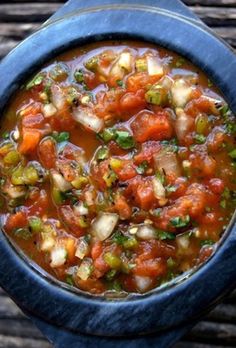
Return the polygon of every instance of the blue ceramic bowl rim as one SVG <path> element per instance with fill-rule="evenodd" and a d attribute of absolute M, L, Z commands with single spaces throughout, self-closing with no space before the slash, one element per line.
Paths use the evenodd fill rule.
<path fill-rule="evenodd" d="M 57 286 L 55 282 L 50 282 L 32 269 L 16 252 L 8 242 L 3 233 L 0 237 L 0 250 L 2 257 L 0 268 L 0 283 L 14 300 L 24 309 L 30 313 L 59 326 L 83 333 L 108 336 L 119 336 L 149 333 L 172 328 L 198 316 L 217 301 L 220 297 L 234 285 L 236 270 L 233 266 L 236 260 L 234 249 L 236 241 L 236 229 L 232 220 L 225 239 L 221 246 L 212 258 L 195 273 L 174 287 L 166 287 L 164 292 L 156 291 L 140 296 L 134 296 L 118 301 L 109 301 L 88 295 L 78 295 Z M 156 10 L 146 7 L 134 6 L 130 7 L 120 5 L 84 11 L 64 18 L 43 28 L 22 43 L 3 60 L 0 65 L 0 104 L 3 109 L 11 96 L 28 76 L 41 67 L 44 63 L 70 47 L 104 39 L 139 39 L 155 43 L 180 53 L 202 68 L 219 87 L 232 110 L 236 113 L 236 86 L 234 86 L 234 78 L 236 71 L 236 60 L 232 52 L 203 26 L 178 15 L 172 15 L 169 11 Z M 190 41 L 183 40 L 187 31 L 190 36 Z M 101 20 L 108 17 L 113 23 L 112 29 L 108 21 Z"/>

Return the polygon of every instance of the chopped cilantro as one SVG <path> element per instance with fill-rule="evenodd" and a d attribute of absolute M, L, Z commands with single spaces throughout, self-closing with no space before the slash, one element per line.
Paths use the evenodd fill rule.
<path fill-rule="evenodd" d="M 202 134 L 196 134 L 194 137 L 195 141 L 199 144 L 203 144 L 206 140 L 206 137 Z"/>
<path fill-rule="evenodd" d="M 42 74 L 37 74 L 33 79 L 26 84 L 26 90 L 30 90 L 32 88 L 36 86 L 38 86 L 42 83 L 44 79 L 44 75 Z"/>
<path fill-rule="evenodd" d="M 134 147 L 135 146 L 135 142 L 133 137 L 128 133 L 130 132 L 124 131 L 116 131 L 116 135 L 115 140 L 118 145 L 123 149 L 130 149 Z"/>
<path fill-rule="evenodd" d="M 224 199 L 220 201 L 220 205 L 224 210 L 226 207 L 226 200 Z"/>
<path fill-rule="evenodd" d="M 32 237 L 32 233 L 30 231 L 27 227 L 23 228 L 18 228 L 14 230 L 14 234 L 16 237 L 21 238 L 25 240 L 27 240 L 31 238 Z"/>
<path fill-rule="evenodd" d="M 189 224 L 190 220 L 190 216 L 189 215 L 185 215 L 187 216 L 181 217 L 178 216 L 171 219 L 170 220 L 171 225 L 176 228 L 180 228 L 185 227 Z"/>
<path fill-rule="evenodd" d="M 229 156 L 233 159 L 236 159 L 236 149 L 233 150 L 229 152 Z"/>
<path fill-rule="evenodd" d="M 71 286 L 75 285 L 74 284 L 74 281 L 72 275 L 67 275 L 66 279 L 66 283 Z"/>
<path fill-rule="evenodd" d="M 117 270 L 113 269 L 112 269 L 106 273 L 106 278 L 108 281 L 112 281 L 116 275 L 117 274 Z"/>
<path fill-rule="evenodd" d="M 169 257 L 167 260 L 167 264 L 168 268 L 172 268 L 173 267 L 177 264 L 176 263 L 172 257 Z"/>
<path fill-rule="evenodd" d="M 174 240 L 176 237 L 174 233 L 170 233 L 162 230 L 157 229 L 156 231 L 157 239 L 161 240 L 165 240 L 169 239 L 170 240 Z"/>
<path fill-rule="evenodd" d="M 99 132 L 98 137 L 101 139 L 106 143 L 114 139 L 115 139 L 116 130 L 113 128 L 105 128 L 102 133 L 100 133 Z"/>
<path fill-rule="evenodd" d="M 128 239 L 128 237 L 124 235 L 119 231 L 115 232 L 115 233 L 112 238 L 112 241 L 119 245 L 123 245 L 125 241 L 126 242 Z"/>
<path fill-rule="evenodd" d="M 155 175 L 156 177 L 161 183 L 162 184 L 163 184 L 164 186 L 165 182 L 166 179 L 164 174 L 158 171 L 158 173 L 157 171 Z"/>
<path fill-rule="evenodd" d="M 165 188 L 167 193 L 169 193 L 176 192 L 177 188 L 176 186 L 172 185 L 167 185 L 169 186 L 165 186 L 167 187 Z"/>
<path fill-rule="evenodd" d="M 229 199 L 231 195 L 230 196 L 230 192 L 229 188 L 226 187 L 223 192 L 222 195 L 223 198 L 228 199 Z"/>
<path fill-rule="evenodd" d="M 77 69 L 79 70 L 76 70 L 74 74 L 74 79 L 75 77 L 76 82 L 80 83 L 84 83 L 84 74 L 82 69 Z"/>
<path fill-rule="evenodd" d="M 68 132 L 63 132 L 57 133 L 59 132 L 54 132 L 53 131 L 52 136 L 56 141 L 58 143 L 65 142 L 63 141 L 68 141 L 70 138 L 70 133 Z"/>
<path fill-rule="evenodd" d="M 185 63 L 185 59 L 181 57 L 178 59 L 177 60 L 175 64 L 175 67 L 179 68 L 183 66 Z"/>
<path fill-rule="evenodd" d="M 136 169 L 137 173 L 140 174 L 144 174 L 146 171 L 148 167 L 148 163 L 147 161 L 143 161 Z"/>
<path fill-rule="evenodd" d="M 6 131 L 2 134 L 2 138 L 7 140 L 8 139 L 10 138 L 10 132 Z"/>
<path fill-rule="evenodd" d="M 212 81 L 209 79 L 208 80 L 208 86 L 210 89 L 213 85 Z"/>
<path fill-rule="evenodd" d="M 118 86 L 123 87 L 121 88 L 125 88 L 125 84 L 124 81 L 120 80 L 117 80 L 116 82 Z"/>
<path fill-rule="evenodd" d="M 215 244 L 215 242 L 214 241 L 209 239 L 210 240 L 202 240 L 200 243 L 200 245 L 201 247 L 206 246 L 210 246 Z"/>
<path fill-rule="evenodd" d="M 97 159 L 101 161 L 107 159 L 108 157 L 109 151 L 107 147 L 103 147 L 99 149 L 97 153 Z"/>

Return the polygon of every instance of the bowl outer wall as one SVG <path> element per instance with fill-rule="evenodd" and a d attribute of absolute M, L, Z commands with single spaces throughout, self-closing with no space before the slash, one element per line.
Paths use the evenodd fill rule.
<path fill-rule="evenodd" d="M 159 330 L 168 329 L 197 317 L 233 286 L 236 278 L 236 255 L 235 250 L 236 238 L 236 228 L 232 225 L 231 230 L 221 247 L 212 258 L 191 277 L 172 287 L 167 287 L 165 291 L 157 290 L 142 296 L 134 295 L 125 300 L 115 301 L 109 301 L 88 295 L 79 295 L 59 287 L 56 283 L 50 282 L 35 271 L 14 251 L 2 233 L 0 237 L 0 251 L 1 255 L 0 274 L 0 284 L 19 305 L 30 313 L 56 325 L 84 333 L 108 336 L 140 334 L 155 332 Z M 0 65 L 0 106 L 4 107 L 12 94 L 30 74 L 39 68 L 47 61 L 61 52 L 74 46 L 105 39 L 123 39 L 136 38 L 156 43 L 181 53 L 203 69 L 218 86 L 223 93 L 232 110 L 236 113 L 236 86 L 233 79 L 236 74 L 236 62 L 234 54 L 220 41 L 213 35 L 202 27 L 179 16 L 171 16 L 170 13 L 149 8 L 121 6 L 111 9 L 107 6 L 96 10 L 84 11 L 56 22 L 43 28 L 21 44 L 6 57 Z"/>

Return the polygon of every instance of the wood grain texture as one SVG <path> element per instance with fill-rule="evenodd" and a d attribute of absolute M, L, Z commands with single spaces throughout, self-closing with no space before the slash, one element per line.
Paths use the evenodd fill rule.
<path fill-rule="evenodd" d="M 44 21 L 64 3 L 64 0 L 34 0 L 17 0 L 3 1 L 0 1 L 0 59 L 4 56 L 22 40 L 36 30 L 40 25 Z M 231 348 L 236 347 L 236 291 L 234 291 L 223 303 L 219 305 L 202 321 L 198 323 L 188 335 L 180 342 L 176 344 L 173 348 Z M 0 348 L 52 348 L 52 346 L 42 335 L 38 330 L 4 292 L 0 288 Z M 234 47 L 236 47 L 236 0 L 183 0 L 206 23 L 211 26 L 216 33 Z"/>

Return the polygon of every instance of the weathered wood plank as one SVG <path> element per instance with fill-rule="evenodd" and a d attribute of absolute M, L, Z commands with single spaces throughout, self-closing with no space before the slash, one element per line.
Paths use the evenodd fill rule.
<path fill-rule="evenodd" d="M 0 331 L 1 335 L 17 337 L 22 337 L 38 339 L 40 338 L 43 339 L 43 336 L 39 330 L 33 325 L 29 319 L 13 320 L 15 319 L 0 319 Z"/>
<path fill-rule="evenodd" d="M 10 4 L 0 4 L 0 21 L 4 21 L 7 22 L 11 21 L 18 22 L 41 22 L 45 20 L 60 7 L 63 3 L 37 3 L 18 3 Z M 190 7 L 203 21 L 210 25 L 221 26 L 228 26 L 236 24 L 236 8 L 218 7 L 209 6 L 201 7 L 197 6 L 195 7 Z"/>
<path fill-rule="evenodd" d="M 218 345 L 207 344 L 197 343 L 186 341 L 181 341 L 173 346 L 172 348 L 235 348 L 235 346 Z"/>
<path fill-rule="evenodd" d="M 197 5 L 206 6 L 236 6 L 236 0 L 182 0 L 186 5 L 189 5 L 193 6 Z"/>
<path fill-rule="evenodd" d="M 44 340 L 36 340 L 28 338 L 15 337 L 9 336 L 0 335 L 0 348 L 52 348 L 52 345 L 46 341 Z"/>
<path fill-rule="evenodd" d="M 0 37 L 3 37 L 12 39 L 21 40 L 25 38 L 25 37 L 29 35 L 39 27 L 39 24 L 29 23 L 4 23 L 4 24 L 0 22 Z"/>
<path fill-rule="evenodd" d="M 13 24 L 9 24 L 5 25 L 0 24 L 0 59 L 4 57 L 11 50 L 22 40 L 36 30 L 39 24 L 34 24 L 31 23 L 27 24 L 19 24 L 19 30 L 13 28 L 14 26 Z M 218 28 L 213 28 L 214 31 L 227 42 L 230 46 L 236 47 L 236 28 L 233 27 L 229 28 L 220 27 Z M 9 27 L 9 35 L 8 32 L 8 25 Z"/>
<path fill-rule="evenodd" d="M 183 1 L 186 5 L 190 5 L 195 6 L 193 5 L 210 6 L 235 6 L 236 4 L 236 0 L 183 0 Z M 32 2 L 32 0 L 11 0 L 11 3 L 23 3 Z M 57 3 L 63 3 L 67 0 L 50 0 L 50 2 Z M 44 0 L 36 0 L 33 2 L 38 3 L 48 3 Z M 9 3 L 9 1 L 0 1 L 3 3 Z"/>
<path fill-rule="evenodd" d="M 214 7 L 210 6 L 212 7 L 192 7 L 192 10 L 207 24 L 211 26 L 231 26 L 236 25 L 236 9 L 235 7 L 229 8 L 223 8 L 225 7 L 218 8 Z"/>
<path fill-rule="evenodd" d="M 219 304 L 215 309 L 208 314 L 207 319 L 208 320 L 212 320 L 220 322 L 228 322 L 235 323 L 236 321 L 236 305 L 234 304 Z"/>
<path fill-rule="evenodd" d="M 229 345 L 235 345 L 236 343 L 236 325 L 233 324 L 219 323 L 205 321 L 201 321 L 196 325 L 186 337 L 187 340 L 196 341 L 203 341 L 207 343 L 215 344 L 219 344 L 223 343 Z"/>

